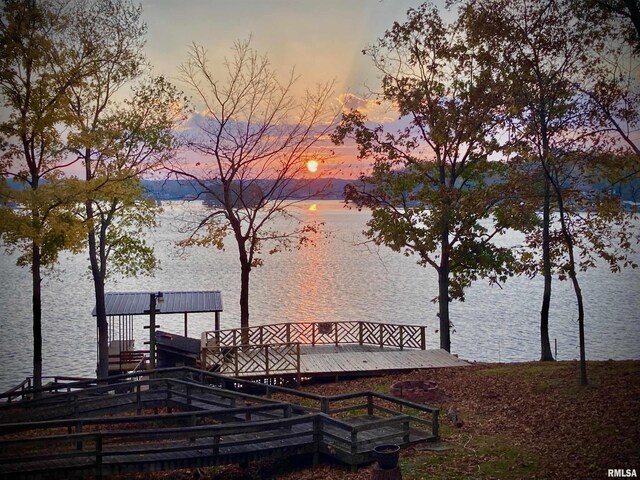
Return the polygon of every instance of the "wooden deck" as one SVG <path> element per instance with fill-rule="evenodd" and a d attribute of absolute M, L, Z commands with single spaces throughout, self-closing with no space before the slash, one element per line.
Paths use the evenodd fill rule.
<path fill-rule="evenodd" d="M 320 376 L 370 375 L 378 373 L 418 369 L 465 366 L 470 364 L 441 349 L 426 350 L 426 330 L 424 326 L 348 321 L 343 322 L 287 323 L 254 326 L 249 328 L 204 332 L 201 339 L 201 354 L 200 365 L 206 369 L 240 378 L 289 377 L 294 376 L 298 378 Z"/>
<path fill-rule="evenodd" d="M 62 479 L 188 468 L 234 463 L 243 463 L 262 458 L 290 457 L 303 454 L 327 455 L 354 466 L 373 461 L 373 447 L 386 443 L 404 445 L 438 438 L 438 409 L 370 391 L 331 396 L 323 396 L 271 385 L 261 384 L 189 368 L 175 368 L 119 376 L 107 385 L 96 385 L 96 380 L 43 386 L 41 398 L 32 398 L 32 392 L 26 392 L 22 400 L 0 405 L 0 479 L 20 479 L 43 478 Z M 167 409 L 154 414 L 150 409 Z M 258 394 L 248 393 L 237 389 L 250 390 Z"/>
<path fill-rule="evenodd" d="M 303 376 L 354 374 L 369 374 L 378 372 L 397 371 L 430 368 L 469 366 L 469 363 L 456 357 L 441 349 L 425 350 L 406 349 L 402 350 L 390 347 L 381 347 L 362 345 L 327 345 L 313 346 L 303 345 L 300 352 L 300 371 Z"/>

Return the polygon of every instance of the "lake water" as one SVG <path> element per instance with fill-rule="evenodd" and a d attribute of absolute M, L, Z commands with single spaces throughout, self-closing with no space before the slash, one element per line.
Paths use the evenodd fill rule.
<path fill-rule="evenodd" d="M 437 278 L 433 270 L 416 265 L 415 259 L 366 243 L 362 233 L 370 213 L 346 209 L 337 200 L 304 203 L 296 212 L 299 217 L 323 222 L 330 237 L 318 236 L 316 246 L 265 257 L 265 266 L 252 270 L 250 300 L 252 324 L 304 321 L 357 320 L 427 325 L 427 348 L 438 348 L 437 305 L 430 301 L 437 295 Z M 500 289 L 479 281 L 468 290 L 466 302 L 451 304 L 451 318 L 456 328 L 452 336 L 452 352 L 470 361 L 513 362 L 539 359 L 539 316 L 543 279 L 512 278 Z M 148 235 L 161 261 L 161 269 L 152 277 L 130 278 L 110 281 L 106 291 L 152 291 L 221 290 L 223 297 L 222 329 L 239 327 L 239 263 L 234 245 L 230 242 L 225 251 L 195 247 L 180 255 L 174 246 L 175 240 L 183 237 L 178 231 L 181 218 L 204 208 L 194 204 L 173 203 L 164 206 L 160 228 Z M 91 316 L 94 302 L 86 255 L 64 254 L 55 277 L 47 276 L 43 286 L 44 375 L 95 375 L 96 351 L 95 319 Z M 640 359 L 640 268 L 612 275 L 606 267 L 579 274 L 585 300 L 587 352 L 588 359 Z M 31 374 L 32 352 L 30 271 L 15 266 L 15 258 L 2 251 L 0 258 L 0 391 L 11 387 Z M 578 328 L 574 296 L 569 282 L 554 281 L 550 325 L 551 341 L 557 340 L 559 360 L 578 358 Z M 194 336 L 213 328 L 213 314 L 189 316 L 189 335 Z M 181 334 L 184 330 L 182 316 L 160 316 L 158 322 L 163 330 Z M 148 319 L 138 316 L 134 327 L 139 349 L 149 333 L 142 328 Z M 517 245 L 519 237 L 511 234 L 500 241 L 507 245 Z"/>

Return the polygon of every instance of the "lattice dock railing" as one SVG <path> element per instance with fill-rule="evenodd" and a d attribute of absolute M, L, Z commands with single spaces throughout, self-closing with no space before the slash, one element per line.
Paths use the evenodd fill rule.
<path fill-rule="evenodd" d="M 201 365 L 206 369 L 236 376 L 248 376 L 288 374 L 295 373 L 300 376 L 300 345 L 332 345 L 349 344 L 368 345 L 404 349 L 426 349 L 426 326 L 421 326 L 358 321 L 337 322 L 285 323 L 256 326 L 245 328 L 203 332 L 201 338 Z"/>

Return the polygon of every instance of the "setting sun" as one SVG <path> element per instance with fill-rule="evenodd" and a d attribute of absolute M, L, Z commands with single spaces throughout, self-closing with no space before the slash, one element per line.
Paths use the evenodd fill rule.
<path fill-rule="evenodd" d="M 309 172 L 314 173 L 318 170 L 318 162 L 314 160 L 309 160 L 306 165 Z"/>

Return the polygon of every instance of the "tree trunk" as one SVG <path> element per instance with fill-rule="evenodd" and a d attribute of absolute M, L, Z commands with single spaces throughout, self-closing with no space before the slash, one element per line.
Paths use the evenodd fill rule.
<path fill-rule="evenodd" d="M 96 319 L 98 343 L 98 360 L 96 372 L 98 378 L 104 378 L 108 377 L 108 321 L 107 321 L 105 300 L 104 296 L 105 292 L 105 284 L 104 271 L 98 258 L 95 228 L 88 233 L 89 256 L 94 287 L 94 293 L 96 305 Z M 87 218 L 90 219 L 94 218 L 91 200 L 86 203 Z"/>
<path fill-rule="evenodd" d="M 585 332 L 584 323 L 584 307 L 581 289 L 574 269 L 571 275 L 572 282 L 578 306 L 579 343 L 580 365 L 580 384 L 584 386 L 588 385 L 587 369 L 586 364 Z"/>
<path fill-rule="evenodd" d="M 99 379 L 108 378 L 109 351 L 108 324 L 106 312 L 105 293 L 105 286 L 104 275 L 99 271 L 94 271 L 93 274 L 95 299 L 96 303 L 96 316 L 98 343 L 98 361 L 96 373 Z M 92 266 L 94 262 L 91 260 Z M 90 251 L 90 256 L 92 255 Z"/>
<path fill-rule="evenodd" d="M 440 348 L 449 352 L 451 351 L 450 330 L 449 301 L 449 246 L 448 229 L 444 229 L 441 240 L 441 256 L 440 267 L 438 271 L 438 280 L 439 294 L 438 296 L 439 312 Z"/>
<path fill-rule="evenodd" d="M 563 237 L 567 248 L 569 259 L 569 273 L 576 298 L 578 309 L 579 343 L 580 363 L 580 384 L 584 386 L 588 385 L 587 371 L 586 366 L 586 358 L 584 330 L 584 307 L 582 293 L 577 277 L 575 259 L 573 245 L 574 245 L 572 237 L 565 220 L 564 203 L 558 182 L 554 182 L 554 187 L 558 201 L 560 218 Z"/>
<path fill-rule="evenodd" d="M 549 321 L 549 314 L 551 295 L 551 285 L 552 281 L 551 270 L 550 245 L 550 181 L 545 171 L 544 197 L 543 214 L 543 240 L 542 244 L 543 258 L 543 270 L 544 286 L 540 328 L 541 340 L 541 361 L 552 361 L 554 360 L 551 348 L 548 329 Z"/>
<path fill-rule="evenodd" d="M 102 252 L 98 253 L 98 247 L 96 237 L 96 226 L 94 225 L 88 234 L 88 238 L 89 256 L 93 282 L 96 307 L 96 315 L 98 359 L 96 370 L 97 379 L 108 378 L 109 349 L 108 324 L 106 313 L 105 295 L 105 287 L 106 259 L 103 258 Z M 85 175 L 85 180 L 90 181 L 94 176 L 92 170 L 91 152 L 89 148 L 84 151 Z M 92 200 L 88 199 L 85 205 L 87 221 L 91 222 L 95 218 Z M 102 240 L 100 244 L 101 249 L 105 247 Z M 100 228 L 104 228 L 101 224 Z"/>
<path fill-rule="evenodd" d="M 249 285 L 251 266 L 245 262 L 241 262 L 241 281 L 240 304 L 240 325 L 242 329 L 241 340 L 243 344 L 249 344 L 249 335 L 248 331 L 249 323 Z"/>
<path fill-rule="evenodd" d="M 96 371 L 97 377 L 101 379 L 108 377 L 109 350 L 108 323 L 106 312 L 105 291 L 105 274 L 104 263 L 98 261 L 95 233 L 93 229 L 89 234 L 89 252 L 94 288 L 96 307 L 96 319 L 98 343 L 98 362 Z"/>
<path fill-rule="evenodd" d="M 43 369 L 42 358 L 42 313 L 41 290 L 41 254 L 40 247 L 34 240 L 32 243 L 32 298 L 33 320 L 33 387 L 37 389 L 42 386 L 42 373 Z M 37 398 L 41 394 L 36 394 Z"/>

